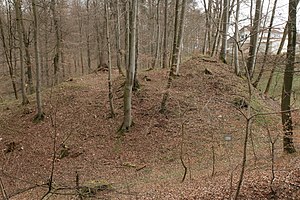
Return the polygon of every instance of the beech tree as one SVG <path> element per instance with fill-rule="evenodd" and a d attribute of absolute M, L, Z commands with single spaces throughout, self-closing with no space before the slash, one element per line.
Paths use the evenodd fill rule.
<path fill-rule="evenodd" d="M 130 17 L 126 18 L 128 19 L 130 38 L 129 36 L 129 57 L 128 55 L 129 60 L 128 65 L 126 71 L 126 79 L 124 89 L 124 115 L 123 122 L 120 128 L 120 132 L 128 131 L 132 125 L 132 91 L 134 80 L 135 69 L 135 65 L 136 59 L 135 60 L 136 52 L 136 20 L 137 12 L 136 14 L 137 8 L 137 0 L 131 0 L 130 3 Z"/>
<path fill-rule="evenodd" d="M 171 65 L 167 82 L 166 90 L 164 94 L 163 93 L 163 97 L 160 108 L 160 112 L 164 112 L 166 109 L 166 103 L 169 96 L 169 90 L 171 87 L 172 82 L 174 75 L 175 77 L 175 73 L 177 62 L 179 49 L 177 41 L 177 37 L 179 22 L 179 0 L 176 0 L 175 5 L 175 15 L 173 39 L 173 48 Z"/>
<path fill-rule="evenodd" d="M 296 16 L 297 12 L 296 12 L 298 0 L 289 0 L 289 4 L 288 27 L 288 38 L 287 57 L 287 61 L 284 73 L 284 80 L 282 90 L 281 102 L 282 120 L 283 129 L 284 133 L 283 138 L 283 146 L 284 152 L 289 153 L 293 153 L 296 151 L 294 146 L 293 139 L 293 125 L 291 108 L 291 100 L 293 80 L 295 63 L 295 57 L 296 37 L 297 33 L 296 26 Z"/>
<path fill-rule="evenodd" d="M 39 121 L 43 119 L 44 118 L 44 114 L 42 108 L 41 88 L 41 70 L 40 61 L 39 50 L 38 31 L 38 22 L 36 5 L 36 1 L 34 0 L 31 1 L 32 5 L 32 9 L 34 25 L 33 33 L 34 41 L 35 62 L 36 68 L 36 91 L 37 109 L 37 113 L 35 117 L 35 120 Z"/>
<path fill-rule="evenodd" d="M 111 57 L 111 53 L 110 30 L 109 18 L 108 5 L 107 0 L 105 2 L 105 14 L 106 32 L 106 36 L 107 48 L 108 66 L 108 84 L 109 96 L 110 114 L 111 117 L 114 117 L 115 115 L 114 107 L 113 103 L 113 99 L 112 82 L 112 68 L 111 64 L 112 60 Z"/>
<path fill-rule="evenodd" d="M 228 27 L 229 9 L 229 0 L 224 0 L 224 7 L 223 16 L 222 27 L 223 25 L 222 34 L 222 43 L 220 55 L 220 59 L 222 62 L 227 63 L 227 37 Z"/>
<path fill-rule="evenodd" d="M 251 79 L 253 76 L 257 51 L 257 47 L 258 35 L 260 28 L 261 15 L 261 11 L 262 1 L 260 0 L 256 0 L 256 4 L 254 20 L 253 25 L 251 28 L 250 43 L 248 61 L 247 59 L 247 64 L 248 72 L 250 76 Z"/>
<path fill-rule="evenodd" d="M 16 0 L 14 1 L 15 5 L 15 9 L 17 25 L 17 29 L 19 42 L 19 52 L 20 60 L 21 78 L 21 83 L 22 101 L 22 105 L 25 105 L 29 103 L 29 102 L 26 91 L 25 72 L 23 58 L 23 37 L 21 23 L 22 18 L 21 13 L 21 2 L 20 0 Z"/>

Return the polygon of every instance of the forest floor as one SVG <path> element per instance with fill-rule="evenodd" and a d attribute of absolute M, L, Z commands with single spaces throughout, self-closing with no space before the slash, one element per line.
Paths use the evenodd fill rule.
<path fill-rule="evenodd" d="M 133 115 L 134 125 L 129 132 L 124 135 L 116 134 L 123 120 L 122 100 L 124 79 L 114 71 L 114 101 L 116 117 L 110 118 L 107 83 L 107 72 L 99 72 L 68 80 L 55 87 L 47 89 L 43 92 L 44 106 L 46 117 L 41 123 L 32 122 L 36 112 L 34 95 L 30 96 L 31 103 L 24 107 L 17 101 L 1 100 L 0 105 L 0 198 L 6 196 L 12 200 L 18 200 L 53 199 L 207 199 L 230 199 L 234 197 L 241 169 L 246 123 L 247 106 L 241 102 L 249 96 L 248 88 L 246 79 L 234 76 L 231 67 L 205 57 L 197 56 L 182 64 L 180 75 L 173 80 L 166 113 L 158 113 L 167 78 L 168 70 L 141 71 L 138 76 L 141 86 L 139 90 L 134 92 L 133 103 Z M 277 112 L 280 108 L 278 102 L 263 96 L 254 89 L 250 106 L 254 115 L 248 144 L 245 173 L 239 199 L 300 199 L 300 157 L 299 152 L 292 155 L 283 155 L 280 114 L 259 115 L 259 113 Z M 294 113 L 295 135 L 296 148 L 300 151 L 299 120 L 299 113 Z M 272 185 L 272 157 L 274 161 L 274 176 Z M 187 169 L 186 176 L 182 183 L 185 172 L 184 165 Z M 48 192 L 50 183 L 53 190 Z M 274 154 L 272 154 L 272 142 L 274 146 Z"/>

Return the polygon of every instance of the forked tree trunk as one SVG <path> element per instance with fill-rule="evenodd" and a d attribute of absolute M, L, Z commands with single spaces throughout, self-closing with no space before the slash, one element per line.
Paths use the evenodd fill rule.
<path fill-rule="evenodd" d="M 105 2 L 105 13 L 106 31 L 106 35 L 107 47 L 108 65 L 108 89 L 109 93 L 108 98 L 109 96 L 110 113 L 110 117 L 114 118 L 115 116 L 114 106 L 113 101 L 112 81 L 112 76 L 111 53 L 110 35 L 109 26 L 109 20 L 108 5 L 107 0 Z"/>
<path fill-rule="evenodd" d="M 22 100 L 22 104 L 25 105 L 29 103 L 29 101 L 27 97 L 26 91 L 25 74 L 23 58 L 23 38 L 21 24 L 21 19 L 22 21 L 20 10 L 21 12 L 21 4 L 20 0 L 15 0 L 15 10 L 16 14 L 17 28 L 19 43 L 19 51 L 20 59 L 21 77 L 21 82 Z"/>
<path fill-rule="evenodd" d="M 34 0 L 32 0 L 32 9 L 34 20 L 34 31 L 33 29 L 34 35 L 34 48 L 35 56 L 36 74 L 36 93 L 37 109 L 37 113 L 35 117 L 35 120 L 38 121 L 42 120 L 44 118 L 44 114 L 42 108 L 41 88 L 41 72 L 39 52 L 38 30 L 38 24 L 36 6 L 36 1 Z"/>
<path fill-rule="evenodd" d="M 137 1 L 139 0 L 132 0 L 130 6 L 131 7 L 130 12 L 130 17 L 126 18 L 129 20 L 130 18 L 130 27 L 129 25 L 130 31 L 129 52 L 129 63 L 128 68 L 126 72 L 126 79 L 124 89 L 124 116 L 122 125 L 120 128 L 120 132 L 128 131 L 132 125 L 132 91 L 134 79 L 135 70 L 136 38 L 136 21 Z"/>
<path fill-rule="evenodd" d="M 281 102 L 282 120 L 283 129 L 284 133 L 283 138 L 283 148 L 284 152 L 289 153 L 293 153 L 296 151 L 294 146 L 293 139 L 293 126 L 291 108 L 291 102 L 292 88 L 294 71 L 295 59 L 296 36 L 296 18 L 297 0 L 289 0 L 289 4 L 288 31 L 288 40 L 287 57 L 287 61 L 285 70 L 284 75 L 284 80 L 282 92 Z"/>

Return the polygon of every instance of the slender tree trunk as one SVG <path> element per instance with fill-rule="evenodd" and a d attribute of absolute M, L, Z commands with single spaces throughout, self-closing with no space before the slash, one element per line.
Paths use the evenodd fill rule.
<path fill-rule="evenodd" d="M 121 50 L 120 33 L 120 15 L 119 4 L 119 0 L 116 0 L 116 22 L 115 26 L 116 25 L 115 29 L 116 33 L 115 31 L 116 42 L 117 58 L 116 57 L 117 61 L 117 67 L 119 71 L 119 74 L 123 76 L 125 76 L 122 70 L 121 65 Z"/>
<path fill-rule="evenodd" d="M 220 1 L 220 7 L 219 5 L 220 9 L 219 7 L 220 10 L 218 18 L 219 19 L 218 24 L 218 25 L 215 35 L 213 44 L 212 49 L 211 56 L 214 57 L 217 53 L 219 45 L 220 35 L 220 31 L 222 27 L 222 18 L 224 10 L 222 6 L 222 1 Z"/>
<path fill-rule="evenodd" d="M 171 66 L 171 70 L 170 68 L 167 84 L 166 89 L 164 95 L 163 93 L 163 97 L 160 108 L 160 112 L 165 112 L 167 100 L 170 94 L 169 95 L 169 90 L 171 87 L 172 82 L 173 78 L 175 75 L 176 66 L 178 57 L 178 50 L 179 52 L 177 41 L 177 34 L 179 25 L 178 20 L 179 22 L 179 0 L 176 0 L 175 5 L 175 16 L 174 27 L 173 44 L 173 48 Z"/>
<path fill-rule="evenodd" d="M 182 0 L 181 12 L 180 17 L 180 22 L 179 26 L 177 42 L 178 53 L 177 57 L 178 56 L 176 64 L 176 70 L 175 74 L 177 75 L 179 74 L 180 62 L 181 51 L 183 36 L 184 28 L 185 16 L 186 4 L 186 0 Z"/>
<path fill-rule="evenodd" d="M 89 7 L 90 1 L 88 0 L 86 0 L 86 4 L 87 16 L 87 23 L 86 27 L 87 25 L 86 31 L 87 37 L 86 35 L 87 39 L 86 37 L 87 41 L 87 61 L 89 73 L 91 72 L 91 60 L 90 45 L 90 29 L 89 25 L 90 17 L 89 11 L 90 13 Z"/>
<path fill-rule="evenodd" d="M 238 25 L 239 21 L 240 3 L 240 0 L 237 0 L 236 8 L 235 25 L 235 31 L 234 36 L 235 40 L 234 51 L 234 62 L 235 70 L 235 74 L 239 76 L 241 75 L 239 63 L 239 39 L 240 41 L 239 36 L 239 29 Z"/>
<path fill-rule="evenodd" d="M 285 70 L 284 75 L 284 80 L 282 92 L 281 106 L 282 116 L 282 122 L 284 134 L 283 137 L 283 146 L 284 152 L 289 153 L 293 153 L 296 151 L 294 146 L 293 139 L 293 126 L 291 108 L 291 101 L 292 89 L 294 70 L 295 57 L 296 37 L 296 18 L 297 0 L 289 0 L 289 6 L 288 29 L 288 40 L 287 57 L 287 61 Z"/>
<path fill-rule="evenodd" d="M 43 119 L 44 118 L 44 114 L 42 108 L 41 88 L 41 70 L 39 52 L 38 30 L 38 24 L 36 6 L 36 1 L 34 0 L 32 0 L 32 9 L 34 20 L 34 31 L 33 29 L 34 35 L 34 46 L 35 56 L 36 74 L 36 91 L 37 109 L 37 115 L 35 116 L 35 120 L 39 121 Z"/>
<path fill-rule="evenodd" d="M 266 61 L 268 55 L 270 43 L 271 34 L 273 25 L 274 18 L 276 10 L 277 2 L 277 0 L 275 0 L 274 3 L 272 11 L 272 13 L 269 26 L 268 31 L 267 39 L 266 44 L 266 46 L 263 59 L 263 63 L 261 69 L 257 78 L 253 84 L 254 87 L 257 87 L 258 84 L 261 79 L 265 69 Z"/>
<path fill-rule="evenodd" d="M 131 8 L 130 13 L 130 17 L 126 18 L 129 20 L 130 19 L 130 31 L 129 52 L 129 63 L 128 68 L 126 72 L 126 78 L 124 92 L 124 116 L 123 123 L 120 129 L 121 132 L 128 131 L 132 125 L 132 91 L 134 79 L 135 70 L 136 38 L 136 18 L 137 4 L 137 0 L 132 0 L 130 6 Z"/>
<path fill-rule="evenodd" d="M 167 24 L 168 18 L 168 0 L 164 0 L 164 34 L 163 39 L 164 37 L 163 44 L 163 63 L 162 68 L 166 68 L 167 66 L 168 60 L 167 56 L 168 57 L 167 49 L 168 43 L 167 44 L 168 38 L 167 39 L 168 22 Z"/>
<path fill-rule="evenodd" d="M 108 98 L 109 96 L 110 113 L 110 117 L 114 118 L 115 116 L 114 106 L 113 101 L 112 81 L 112 76 L 111 53 L 110 35 L 109 26 L 109 20 L 108 5 L 107 0 L 105 0 L 105 13 L 106 31 L 106 35 L 107 47 L 108 65 L 108 87 L 109 93 Z"/>
<path fill-rule="evenodd" d="M 156 42 L 155 56 L 153 61 L 152 68 L 154 69 L 157 64 L 159 60 L 160 43 L 159 41 L 160 41 L 161 28 L 160 27 L 160 0 L 157 0 L 156 17 L 156 40 L 155 44 Z"/>
<path fill-rule="evenodd" d="M 53 21 L 55 32 L 55 38 L 56 42 L 55 49 L 55 54 L 53 59 L 54 71 L 54 83 L 57 84 L 58 84 L 59 80 L 59 76 L 60 66 L 59 67 L 60 55 L 61 43 L 60 34 L 60 30 L 57 13 L 56 6 L 56 2 L 55 0 L 51 0 L 50 4 L 50 8 L 52 12 L 53 17 Z"/>
<path fill-rule="evenodd" d="M 136 38 L 135 47 L 136 45 L 135 50 L 136 48 L 135 57 L 135 65 L 134 76 L 133 91 L 136 91 L 140 89 L 140 84 L 137 76 L 138 70 L 138 66 L 139 62 L 138 64 L 139 48 L 139 1 L 137 1 L 136 18 Z"/>
<path fill-rule="evenodd" d="M 80 63 L 82 75 L 86 74 L 85 73 L 84 64 L 83 53 L 82 42 L 83 44 L 82 37 L 82 25 L 83 27 L 82 17 L 80 13 L 80 10 L 78 14 L 79 20 L 78 18 L 79 22 L 78 24 L 79 28 L 78 26 L 79 30 L 79 48 L 80 52 L 79 50 L 80 56 Z"/>
<path fill-rule="evenodd" d="M 23 38 L 21 24 L 21 19 L 22 21 L 20 10 L 21 12 L 21 4 L 20 0 L 15 0 L 15 8 L 17 25 L 17 29 L 19 41 L 19 51 L 20 59 L 21 77 L 21 82 L 22 100 L 22 104 L 25 105 L 29 103 L 29 101 L 27 97 L 26 91 L 25 74 L 23 58 Z"/>
<path fill-rule="evenodd" d="M 126 70 L 128 70 L 129 66 L 129 59 L 130 43 L 130 23 L 129 25 L 130 19 L 130 0 L 127 0 L 125 4 L 125 52 L 124 57 L 125 55 L 125 60 Z"/>
<path fill-rule="evenodd" d="M 227 63 L 227 38 L 228 26 L 228 22 L 229 6 L 229 2 L 228 0 L 224 0 L 224 4 L 223 19 L 222 39 L 222 42 L 220 55 L 220 59 L 223 63 Z"/>
<path fill-rule="evenodd" d="M 256 56 L 257 52 L 257 48 L 258 34 L 260 26 L 261 8 L 261 0 L 256 0 L 256 7 L 254 21 L 251 32 L 250 41 L 249 55 L 247 63 L 248 72 L 250 73 L 251 80 L 252 79 L 254 71 Z"/>

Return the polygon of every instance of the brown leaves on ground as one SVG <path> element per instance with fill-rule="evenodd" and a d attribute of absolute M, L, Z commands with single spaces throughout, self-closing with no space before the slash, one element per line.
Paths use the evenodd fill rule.
<path fill-rule="evenodd" d="M 0 158 L 1 168 L 0 174 L 6 193 L 14 199 L 40 199 L 48 190 L 47 184 L 54 158 L 53 191 L 50 199 L 61 199 L 88 198 L 80 195 L 80 190 L 87 182 L 103 180 L 110 186 L 111 190 L 97 190 L 89 198 L 112 199 L 230 199 L 234 194 L 240 168 L 245 125 L 245 120 L 242 114 L 245 110 L 235 105 L 235 99 L 247 99 L 248 94 L 246 80 L 233 75 L 231 67 L 215 61 L 209 61 L 203 57 L 195 57 L 182 64 L 180 74 L 174 79 L 167 105 L 167 112 L 160 114 L 159 109 L 168 74 L 167 70 L 154 70 L 146 72 L 139 72 L 140 90 L 134 92 L 133 105 L 133 115 L 134 125 L 129 133 L 121 137 L 116 132 L 121 124 L 123 115 L 123 88 L 124 78 L 120 77 L 114 71 L 114 102 L 116 110 L 116 119 L 109 118 L 107 76 L 106 72 L 99 72 L 80 78 L 74 78 L 44 92 L 46 118 L 43 122 L 35 124 L 32 120 L 35 114 L 34 102 L 26 108 L 27 112 L 15 102 L 1 105 L 0 124 L 0 147 L 2 151 Z M 272 187 L 276 193 L 270 194 L 271 169 L 270 142 L 266 127 L 270 128 L 270 136 L 275 138 L 280 132 L 280 115 L 270 116 L 265 116 L 255 119 L 249 144 L 247 168 L 240 199 L 297 199 L 299 195 L 299 154 L 289 159 L 281 155 L 281 140 L 277 141 L 275 147 L 275 179 Z M 275 101 L 264 99 L 255 91 L 252 112 L 273 111 L 279 107 Z M 185 183 L 180 183 L 184 172 L 180 160 L 180 149 L 182 145 L 183 159 L 189 170 Z M 230 142 L 223 139 L 229 135 L 233 138 Z M 56 157 L 52 157 L 55 149 Z"/>

